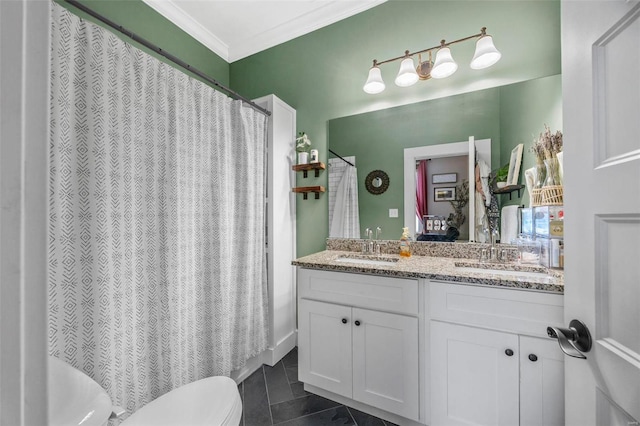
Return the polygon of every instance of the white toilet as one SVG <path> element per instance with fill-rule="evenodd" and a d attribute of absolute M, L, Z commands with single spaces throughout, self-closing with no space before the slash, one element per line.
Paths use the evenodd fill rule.
<path fill-rule="evenodd" d="M 217 376 L 202 379 L 180 387 L 169 392 L 144 406 L 122 422 L 120 426 L 212 426 L 216 425 L 235 426 L 239 424 L 242 413 L 242 404 L 237 386 L 233 380 L 227 377 Z M 102 387 L 84 373 L 53 357 L 49 357 L 48 391 L 49 397 L 49 426 L 69 426 L 73 425 L 92 426 L 104 426 L 112 413 L 120 414 L 124 411 L 119 407 L 112 406 L 111 400 Z"/>

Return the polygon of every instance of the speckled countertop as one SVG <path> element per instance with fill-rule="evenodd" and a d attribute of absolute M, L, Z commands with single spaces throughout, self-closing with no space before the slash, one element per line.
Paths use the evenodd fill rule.
<path fill-rule="evenodd" d="M 493 264 L 479 263 L 477 259 L 448 257 L 421 256 L 415 255 L 406 259 L 394 254 L 384 254 L 380 256 L 374 256 L 362 255 L 354 251 L 332 250 L 327 250 L 296 259 L 291 264 L 304 268 L 379 275 L 393 277 L 418 278 L 514 288 L 560 293 L 564 291 L 562 271 L 548 269 L 537 266 L 520 265 L 514 262 L 502 264 Z M 383 260 L 385 265 L 355 263 L 358 259 Z M 525 272 L 544 272 L 545 276 L 527 276 L 519 275 L 515 270 Z M 489 268 L 486 272 L 476 270 Z M 356 259 L 352 263 L 347 259 Z M 497 273 L 491 271 L 500 269 Z"/>

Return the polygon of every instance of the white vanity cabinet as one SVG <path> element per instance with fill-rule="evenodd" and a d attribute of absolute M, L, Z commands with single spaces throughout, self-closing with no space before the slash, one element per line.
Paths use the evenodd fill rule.
<path fill-rule="evenodd" d="M 430 346 L 431 426 L 452 425 L 533 425 L 548 426 L 564 424 L 564 359 L 556 341 L 545 337 L 547 325 L 560 325 L 563 321 L 563 297 L 557 294 L 432 282 L 429 286 L 430 326 Z"/>
<path fill-rule="evenodd" d="M 418 420 L 420 411 L 419 314 L 418 280 L 391 278 L 347 273 L 300 269 L 298 273 L 299 296 L 298 329 L 299 379 L 309 385 L 412 420 Z"/>

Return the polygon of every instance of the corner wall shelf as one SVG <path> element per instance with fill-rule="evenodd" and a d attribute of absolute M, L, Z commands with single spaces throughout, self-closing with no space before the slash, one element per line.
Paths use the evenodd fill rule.
<path fill-rule="evenodd" d="M 292 166 L 292 170 L 296 171 L 303 171 L 303 178 L 308 178 L 308 170 L 315 170 L 315 178 L 319 177 L 320 170 L 326 170 L 326 165 L 322 162 L 317 162 L 319 163 L 301 164 Z"/>
<path fill-rule="evenodd" d="M 500 188 L 494 187 L 493 190 L 494 194 L 509 194 L 509 198 L 511 201 L 512 197 L 512 193 L 515 191 L 519 192 L 518 193 L 518 197 L 521 197 L 521 190 L 526 186 L 522 185 L 511 185 Z"/>
<path fill-rule="evenodd" d="M 303 195 L 303 199 L 306 200 L 308 199 L 308 193 L 312 192 L 315 193 L 315 199 L 319 199 L 320 193 L 324 193 L 325 191 L 325 187 L 321 186 L 310 186 L 306 187 L 298 187 L 292 188 L 292 192 L 297 193 L 302 193 Z"/>

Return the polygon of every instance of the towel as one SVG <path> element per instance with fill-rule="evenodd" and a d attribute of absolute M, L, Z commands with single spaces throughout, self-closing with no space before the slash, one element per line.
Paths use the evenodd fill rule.
<path fill-rule="evenodd" d="M 485 195 L 485 204 L 488 208 L 491 202 L 491 198 L 490 194 L 488 180 L 489 182 L 489 176 L 491 171 L 490 168 L 484 160 L 480 159 L 479 158 L 478 163 L 480 174 L 480 178 L 482 186 L 482 191 Z"/>
<path fill-rule="evenodd" d="M 501 215 L 501 243 L 510 244 L 517 238 L 518 234 L 518 213 L 519 205 L 510 205 L 502 208 Z"/>

